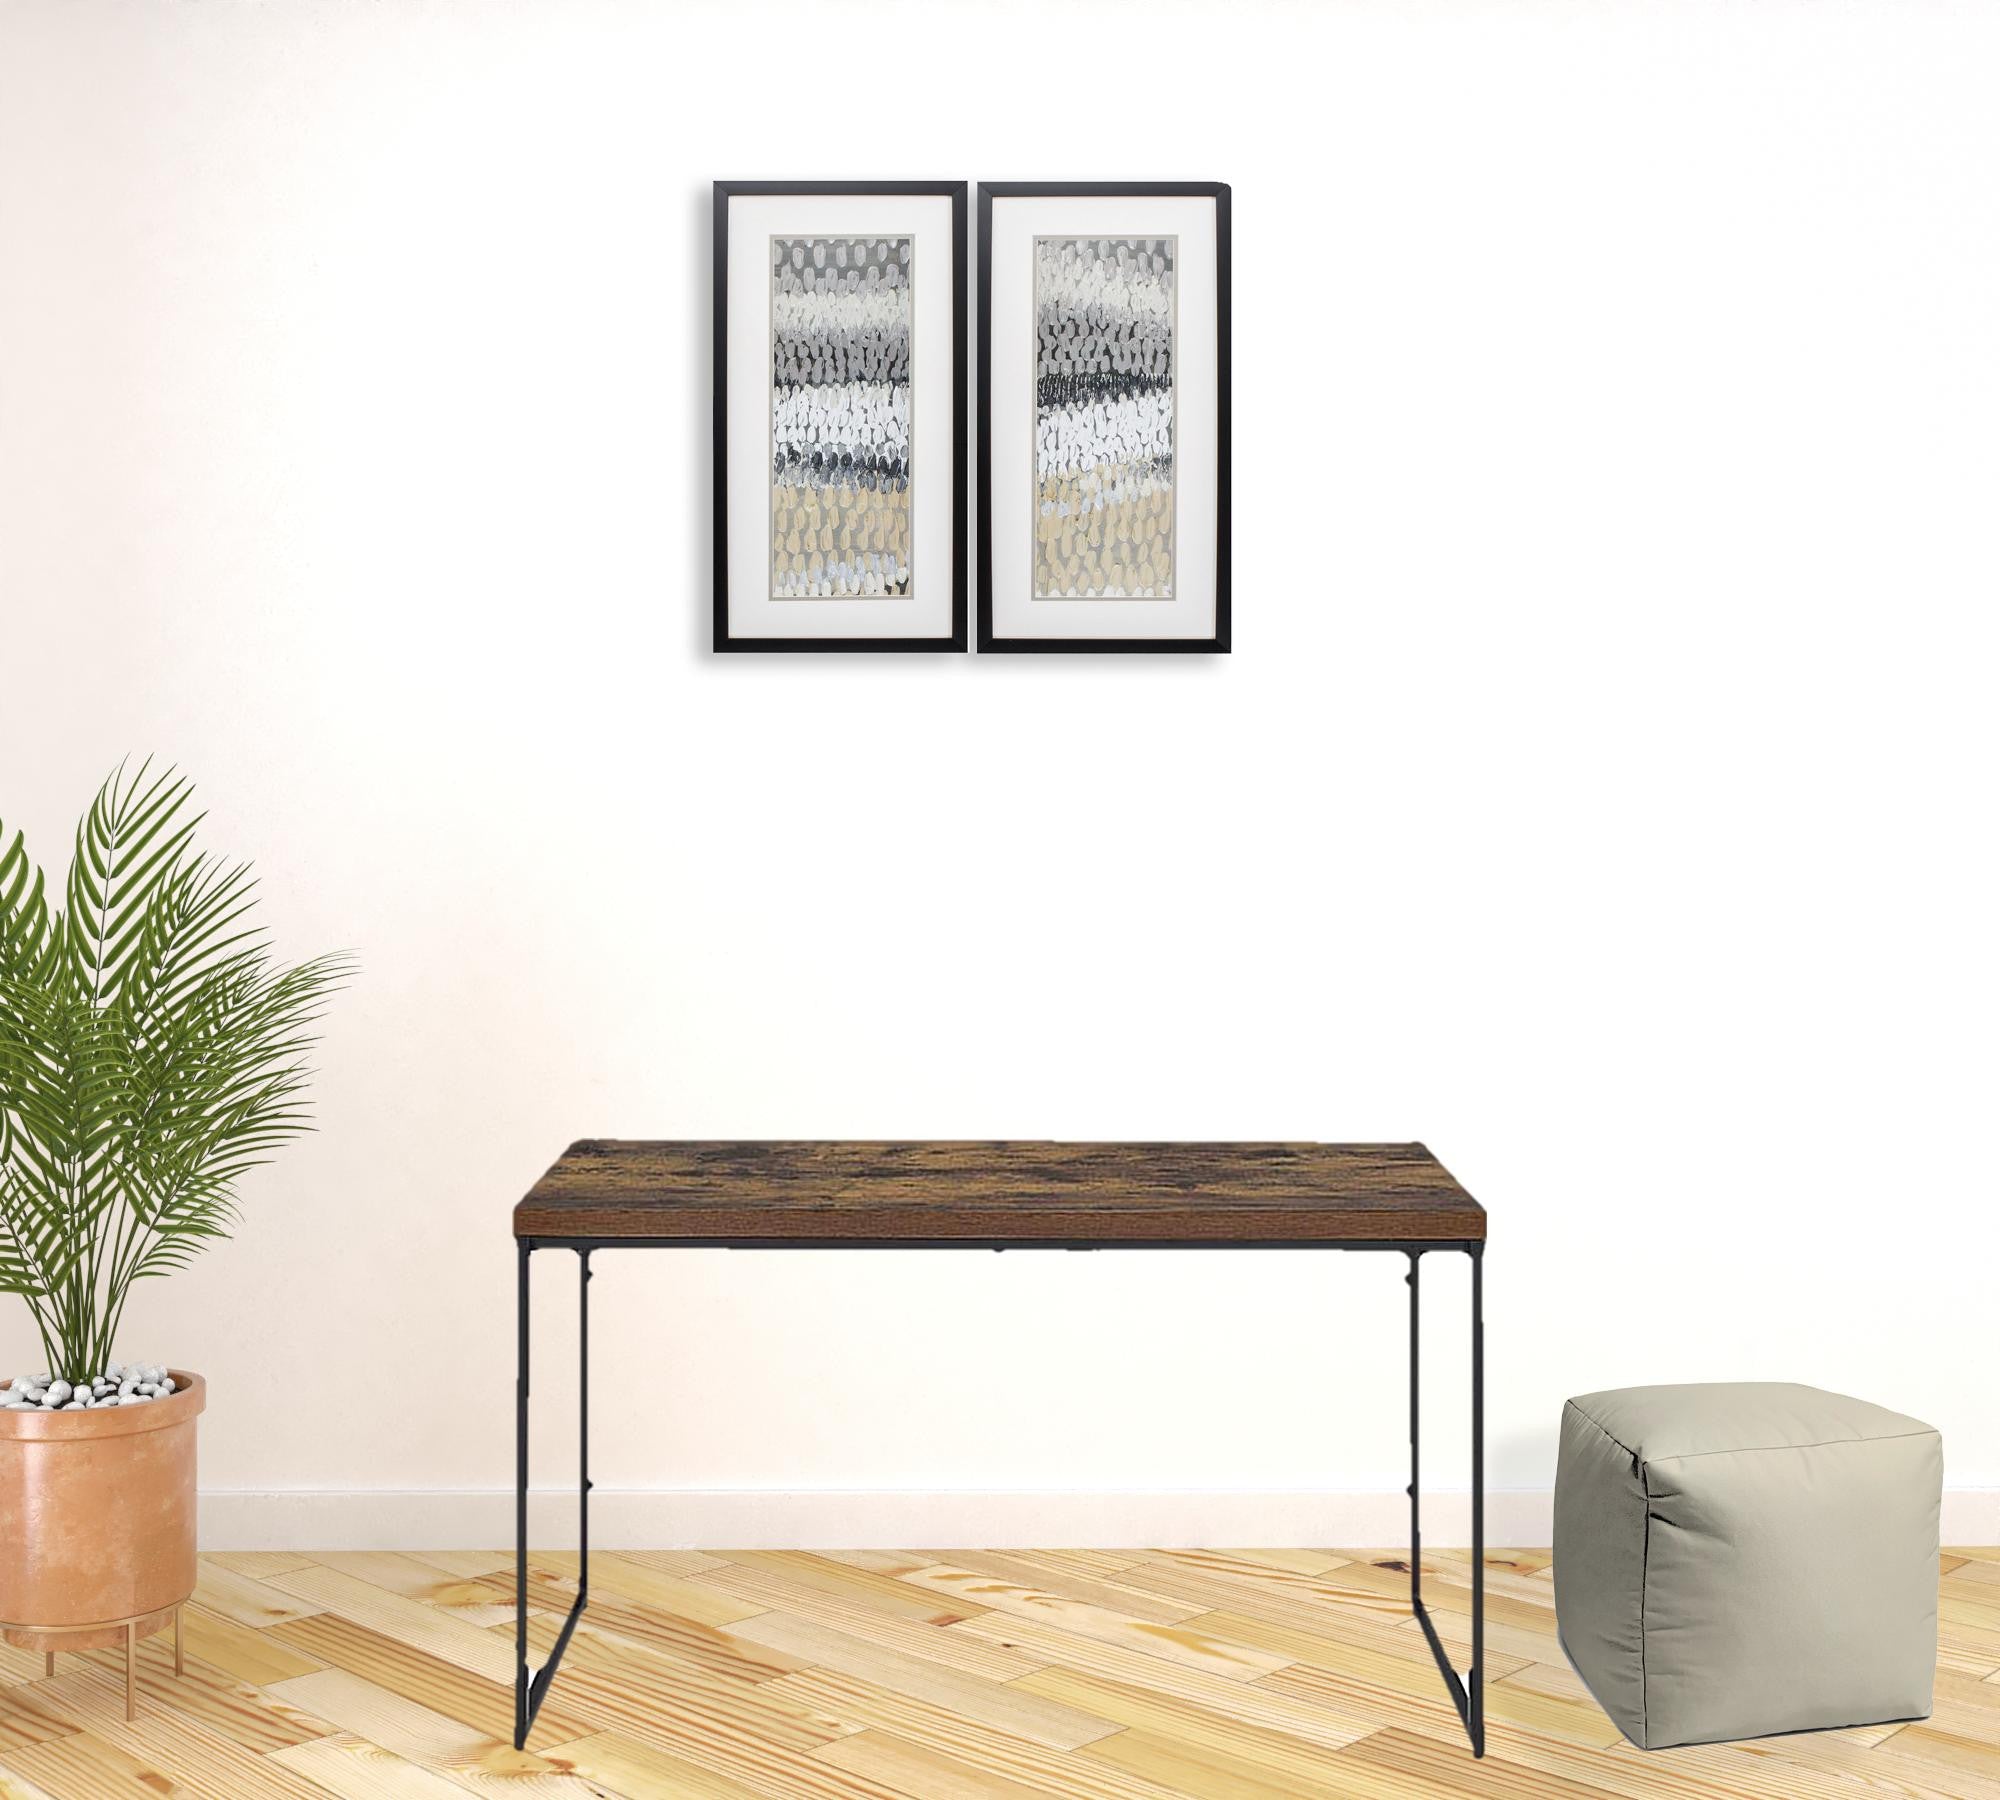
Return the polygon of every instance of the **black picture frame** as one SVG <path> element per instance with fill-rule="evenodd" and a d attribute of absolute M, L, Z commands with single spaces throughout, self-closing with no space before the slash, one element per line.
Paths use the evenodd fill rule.
<path fill-rule="evenodd" d="M 969 435 L 968 378 L 968 239 L 969 183 L 961 181 L 716 181 L 713 185 L 713 651 L 718 652 L 964 652 L 968 646 L 967 476 Z M 737 196 L 789 195 L 949 196 L 952 202 L 953 382 L 954 418 L 952 453 L 952 621 L 950 635 L 903 637 L 750 637 L 730 632 L 729 608 L 727 451 L 728 447 L 727 344 L 729 304 L 728 243 L 730 201 Z"/>
<path fill-rule="evenodd" d="M 977 534 L 978 581 L 977 648 L 980 653 L 1227 653 L 1231 648 L 1230 558 L 1231 416 L 1230 187 L 1215 182 L 981 182 L 978 187 L 978 356 L 976 380 L 978 513 Z M 1216 592 L 1214 633 L 1205 638 L 999 638 L 993 632 L 991 392 L 992 295 L 991 266 L 994 200 L 1021 197 L 1128 197 L 1212 198 L 1216 224 L 1217 417 Z"/>

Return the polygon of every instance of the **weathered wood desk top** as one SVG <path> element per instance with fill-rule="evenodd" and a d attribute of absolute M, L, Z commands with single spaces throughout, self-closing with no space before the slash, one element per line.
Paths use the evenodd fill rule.
<path fill-rule="evenodd" d="M 513 1234 L 520 1239 L 613 1239 L 660 1243 L 766 1245 L 1018 1244 L 1255 1246 L 1485 1240 L 1485 1212 L 1422 1144 L 744 1141 L 692 1142 L 585 1140 L 572 1145 L 513 1210 Z"/>

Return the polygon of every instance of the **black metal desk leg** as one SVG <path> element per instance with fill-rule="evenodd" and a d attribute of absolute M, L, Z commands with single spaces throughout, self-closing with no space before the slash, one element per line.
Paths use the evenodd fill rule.
<path fill-rule="evenodd" d="M 517 1243 L 517 1288 L 516 1505 L 517 1671 L 515 1687 L 514 1748 L 521 1749 L 528 1729 L 527 1693 L 529 1680 L 527 1628 L 527 1519 L 530 1351 L 530 1262 L 533 1240 L 523 1239 Z"/>
<path fill-rule="evenodd" d="M 1470 1693 L 1469 1733 L 1476 1756 L 1483 1756 L 1485 1747 L 1484 1714 L 1484 1502 L 1485 1498 L 1484 1449 L 1483 1241 L 1472 1241 L 1466 1246 L 1470 1259 L 1472 1372 L 1472 1546 L 1473 1568 L 1472 1665 L 1468 1677 Z"/>
<path fill-rule="evenodd" d="M 1482 1305 L 1483 1243 L 1468 1240 L 1461 1246 L 1471 1261 L 1472 1562 L 1472 1664 L 1463 1680 L 1453 1667 L 1423 1601 L 1420 1514 L 1420 1288 L 1421 1249 L 1409 1249 L 1410 1329 L 1410 1398 L 1411 1604 L 1477 1758 L 1484 1755 L 1483 1656 L 1484 1604 L 1483 1332 Z"/>
<path fill-rule="evenodd" d="M 531 1675 L 528 1660 L 527 1611 L 527 1544 L 529 1408 L 529 1266 L 535 1240 L 522 1239 L 519 1246 L 517 1421 L 517 1661 L 514 1748 L 522 1749 L 588 1599 L 588 1525 L 591 1482 L 588 1474 L 589 1286 L 592 1277 L 589 1245 L 575 1245 L 579 1258 L 579 1535 L 578 1592 L 545 1664 Z"/>
<path fill-rule="evenodd" d="M 1420 1291 L 1421 1252 L 1412 1251 L 1408 1253 L 1409 1270 L 1405 1278 L 1409 1291 L 1409 1438 L 1411 1478 L 1406 1491 L 1410 1501 L 1409 1543 L 1410 1550 L 1411 1603 L 1413 1612 L 1422 1615 L 1421 1581 L 1420 1448 Z"/>

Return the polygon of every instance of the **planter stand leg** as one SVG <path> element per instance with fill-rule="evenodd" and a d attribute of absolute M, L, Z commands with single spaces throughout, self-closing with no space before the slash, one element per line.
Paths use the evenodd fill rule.
<path fill-rule="evenodd" d="M 182 1628 L 183 1606 L 176 1606 L 174 1617 L 174 1638 L 175 1672 L 176 1677 L 184 1676 L 183 1632 Z"/>
<path fill-rule="evenodd" d="M 128 1722 L 136 1719 L 135 1686 L 136 1623 L 128 1620 L 125 1626 L 125 1715 Z"/>
<path fill-rule="evenodd" d="M 45 1677 L 52 1678 L 55 1673 L 55 1652 L 49 1650 L 45 1655 Z"/>

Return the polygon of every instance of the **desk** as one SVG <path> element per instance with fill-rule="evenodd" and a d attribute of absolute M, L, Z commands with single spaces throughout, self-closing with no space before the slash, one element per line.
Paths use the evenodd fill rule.
<path fill-rule="evenodd" d="M 658 1142 L 587 1140 L 572 1144 L 513 1211 L 518 1271 L 517 1481 L 517 1662 L 514 1747 L 522 1749 L 588 1599 L 588 1298 L 594 1252 L 638 1248 L 1100 1250 L 1240 1249 L 1380 1251 L 1408 1259 L 1411 1603 L 1476 1755 L 1483 1755 L 1483 1211 L 1422 1144 L 927 1142 Z M 1471 1266 L 1472 1527 L 1472 1665 L 1462 1679 L 1449 1661 L 1421 1597 L 1419 1375 L 1421 1257 L 1441 1250 L 1466 1254 Z M 577 1597 L 541 1670 L 530 1672 L 527 1633 L 527 1524 L 531 1256 L 546 1250 L 575 1252 L 580 1279 L 579 1579 Z"/>

